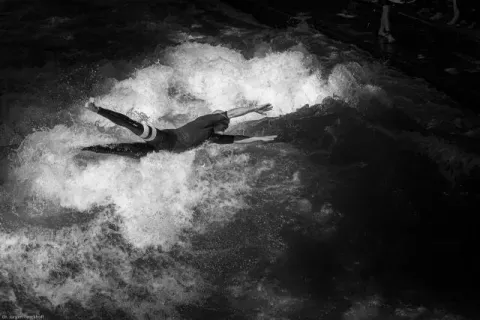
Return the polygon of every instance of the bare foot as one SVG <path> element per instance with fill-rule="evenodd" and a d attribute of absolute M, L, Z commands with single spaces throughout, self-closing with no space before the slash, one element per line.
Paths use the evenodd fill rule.
<path fill-rule="evenodd" d="M 93 112 L 97 113 L 99 109 L 94 103 L 94 98 L 90 98 L 88 102 L 85 104 L 85 108 L 86 108 Z"/>

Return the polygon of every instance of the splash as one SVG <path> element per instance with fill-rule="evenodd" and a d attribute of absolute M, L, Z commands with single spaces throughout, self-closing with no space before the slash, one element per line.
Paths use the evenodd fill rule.
<path fill-rule="evenodd" d="M 229 206 L 239 208 L 243 207 L 240 195 L 249 189 L 245 173 L 237 172 L 237 178 L 228 173 L 232 166 L 245 168 L 248 164 L 248 158 L 240 155 L 227 160 L 219 159 L 215 164 L 215 168 L 208 167 L 220 173 L 212 175 L 195 165 L 196 151 L 174 154 L 166 152 L 152 154 L 139 161 L 116 156 L 88 158 L 78 154 L 78 148 L 88 143 L 110 143 L 116 140 L 110 136 L 95 134 L 83 128 L 67 128 L 63 126 L 58 126 L 49 131 L 32 134 L 23 143 L 17 155 L 19 161 L 13 168 L 10 179 L 12 196 L 19 209 L 25 203 L 22 214 L 30 217 L 58 215 L 65 209 L 87 212 L 97 207 L 115 206 L 115 211 L 124 221 L 122 229 L 127 240 L 139 248 L 151 245 L 160 246 L 166 251 L 179 241 L 181 230 L 192 227 L 192 218 L 195 208 L 200 205 L 213 214 Z"/>
<path fill-rule="evenodd" d="M 180 242 L 183 230 L 192 228 L 194 213 L 207 212 L 205 221 L 221 221 L 233 215 L 225 212 L 239 210 L 246 205 L 238 195 L 245 194 L 249 188 L 245 173 L 226 174 L 231 166 L 247 168 L 248 157 L 236 156 L 227 163 L 219 159 L 214 167 L 221 175 L 210 175 L 194 164 L 196 155 L 194 151 L 176 155 L 164 152 L 150 155 L 138 161 L 118 157 L 86 156 L 78 153 L 80 148 L 88 145 L 135 141 L 139 139 L 122 128 L 115 128 L 105 119 L 87 111 L 81 112 L 73 125 L 59 125 L 31 133 L 23 141 L 9 175 L 10 197 L 18 214 L 29 218 L 57 216 L 67 209 L 81 213 L 113 205 L 116 213 L 123 221 L 121 227 L 125 239 L 137 247 L 159 246 L 167 251 Z M 319 74 L 308 69 L 308 57 L 305 52 L 293 51 L 269 54 L 262 58 L 246 59 L 238 52 L 225 47 L 194 43 L 186 43 L 166 51 L 163 65 L 159 63 L 135 71 L 130 78 L 120 81 L 108 77 L 103 80 L 113 85 L 109 93 L 98 97 L 98 105 L 124 113 L 139 120 L 146 119 L 155 124 L 166 124 L 171 127 L 179 124 L 168 120 L 181 114 L 184 122 L 216 109 L 228 109 L 243 105 L 244 101 L 271 102 L 275 107 L 271 115 L 280 115 L 291 112 L 301 105 L 322 100 L 325 96 Z M 104 128 L 100 133 L 95 127 Z"/>
<path fill-rule="evenodd" d="M 175 304 L 196 301 L 204 286 L 202 278 L 189 266 L 176 261 L 166 254 L 154 251 L 147 253 L 133 249 L 119 237 L 114 218 L 107 209 L 87 225 L 81 227 L 75 226 L 55 231 L 46 229 L 33 229 L 20 230 L 12 234 L 1 234 L 1 261 L 0 266 L 6 279 L 11 279 L 20 288 L 10 300 L 29 301 L 35 305 L 41 305 L 43 309 L 55 310 L 67 316 L 80 312 L 79 306 L 83 310 L 104 310 L 110 313 L 117 313 L 140 318 L 145 312 L 162 318 L 166 313 L 174 315 Z M 9 312 L 13 306 L 6 304 L 4 311 Z"/>

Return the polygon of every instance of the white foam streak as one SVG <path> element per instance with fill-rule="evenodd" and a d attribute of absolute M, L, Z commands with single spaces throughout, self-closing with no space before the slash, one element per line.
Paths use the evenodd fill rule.
<path fill-rule="evenodd" d="M 203 284 L 197 273 L 188 266 L 179 264 L 166 256 L 159 255 L 151 256 L 151 259 L 162 265 L 162 272 L 149 273 L 149 270 L 138 269 L 133 273 L 137 253 L 125 251 L 121 245 L 111 243 L 112 230 L 102 228 L 105 222 L 112 221 L 112 216 L 106 211 L 89 225 L 87 233 L 77 227 L 65 228 L 57 231 L 41 230 L 19 230 L 14 234 L 0 234 L 0 268 L 15 277 L 17 284 L 28 290 L 27 294 L 32 300 L 36 297 L 47 298 L 42 303 L 45 308 L 46 300 L 53 308 L 73 301 L 88 309 L 99 303 L 112 310 L 122 310 L 127 313 L 138 316 L 148 308 L 152 313 L 170 311 L 175 303 L 195 300 Z M 137 300 L 136 289 L 149 296 L 151 300 L 141 302 Z"/>

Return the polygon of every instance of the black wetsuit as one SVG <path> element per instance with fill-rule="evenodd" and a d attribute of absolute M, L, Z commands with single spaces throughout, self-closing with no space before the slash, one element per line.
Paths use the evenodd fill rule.
<path fill-rule="evenodd" d="M 205 115 L 198 118 L 177 129 L 170 129 L 160 130 L 144 123 L 140 123 L 122 114 L 107 109 L 99 108 L 98 113 L 116 124 L 127 128 L 145 140 L 145 143 L 128 143 L 101 145 L 88 147 L 81 149 L 102 153 L 112 153 L 136 157 L 140 157 L 145 155 L 150 152 L 163 150 L 175 152 L 182 152 L 198 146 L 207 141 L 219 144 L 228 144 L 233 143 L 236 137 L 248 138 L 243 136 L 223 135 L 214 133 L 214 126 L 220 124 L 227 128 L 230 121 L 226 112 Z"/>

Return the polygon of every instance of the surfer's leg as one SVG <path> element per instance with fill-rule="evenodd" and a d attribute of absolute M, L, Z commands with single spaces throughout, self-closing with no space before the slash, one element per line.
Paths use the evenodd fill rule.
<path fill-rule="evenodd" d="M 93 98 L 90 98 L 89 102 L 85 103 L 85 107 L 91 111 L 96 113 L 108 119 L 114 123 L 120 126 L 127 128 L 135 134 L 143 138 L 149 134 L 151 130 L 146 124 L 138 122 L 120 113 L 110 110 L 99 107 L 95 105 Z"/>
<path fill-rule="evenodd" d="M 154 127 L 146 124 L 145 122 L 140 123 L 124 115 L 111 110 L 105 109 L 98 106 L 98 114 L 103 116 L 118 125 L 124 127 L 128 129 L 137 135 L 141 138 L 148 142 L 155 140 L 159 134 L 160 131 Z M 163 134 L 161 139 L 165 139 L 164 134 Z"/>
<path fill-rule="evenodd" d="M 144 132 L 146 128 L 148 132 L 148 128 L 146 124 L 144 129 L 144 125 L 120 113 L 110 110 L 98 107 L 98 114 L 108 119 L 117 125 L 122 126 L 128 129 L 137 135 L 141 136 Z"/>
<path fill-rule="evenodd" d="M 110 110 L 99 107 L 94 104 L 93 98 L 91 98 L 90 101 L 85 104 L 86 108 L 108 119 L 114 123 L 120 126 L 124 127 L 128 129 L 141 138 L 148 142 L 152 141 L 157 137 L 159 130 L 158 130 L 152 126 L 150 126 L 145 123 L 144 122 L 140 123 L 120 113 Z"/>
<path fill-rule="evenodd" d="M 380 29 L 378 33 L 379 35 L 383 37 L 390 43 L 394 42 L 395 40 L 391 34 L 390 31 L 390 6 L 388 2 L 388 0 L 383 0 L 381 1 L 382 7 L 382 12 L 381 16 Z"/>
<path fill-rule="evenodd" d="M 151 152 L 155 151 L 154 147 L 146 143 L 122 143 L 118 144 L 98 145 L 81 148 L 84 151 L 91 151 L 97 153 L 109 154 L 113 154 L 133 157 L 135 158 L 139 158 L 146 155 Z"/>

